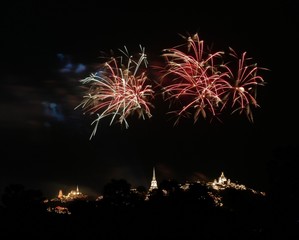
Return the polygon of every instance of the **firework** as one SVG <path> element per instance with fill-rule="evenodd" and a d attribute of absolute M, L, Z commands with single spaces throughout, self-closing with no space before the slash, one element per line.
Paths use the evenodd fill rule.
<path fill-rule="evenodd" d="M 264 81 L 257 73 L 258 67 L 256 65 L 247 65 L 246 53 L 244 53 L 238 63 L 237 73 L 234 74 L 229 63 L 225 62 L 225 52 L 221 51 L 213 53 L 205 51 L 204 41 L 199 38 L 198 34 L 187 37 L 187 44 L 180 45 L 176 47 L 165 49 L 162 55 L 166 62 L 165 68 L 161 69 L 161 81 L 163 96 L 170 102 L 170 106 L 174 105 L 177 109 L 168 113 L 175 113 L 177 117 L 176 125 L 181 117 L 188 117 L 192 114 L 195 123 L 201 115 L 203 118 L 212 117 L 217 117 L 226 107 L 230 107 L 233 112 L 238 111 L 246 113 L 251 121 L 252 117 L 250 106 L 258 107 L 253 91 L 255 91 L 257 85 L 263 85 Z M 230 47 L 230 56 L 238 58 L 236 53 Z"/>
<path fill-rule="evenodd" d="M 135 113 L 140 118 L 151 118 L 151 107 L 153 107 L 150 101 L 154 98 L 154 92 L 151 85 L 147 84 L 148 81 L 146 69 L 148 64 L 144 48 L 140 46 L 141 51 L 137 59 L 130 55 L 126 47 L 124 47 L 124 50 L 119 49 L 122 54 L 120 57 L 112 58 L 108 61 L 102 64 L 97 72 L 82 80 L 81 83 L 88 86 L 87 92 L 82 101 L 76 108 L 81 107 L 85 113 L 92 115 L 96 114 L 96 118 L 91 124 L 96 124 L 90 137 L 90 140 L 96 133 L 100 120 L 107 117 L 111 117 L 110 125 L 115 122 L 122 124 L 124 124 L 127 129 L 129 126 L 127 118 Z"/>
<path fill-rule="evenodd" d="M 227 81 L 231 84 L 227 95 L 225 99 L 225 103 L 223 107 L 227 105 L 232 108 L 232 113 L 237 112 L 241 113 L 245 113 L 250 121 L 253 121 L 253 117 L 251 107 L 260 107 L 256 100 L 257 94 L 257 87 L 265 85 L 265 81 L 258 73 L 259 70 L 269 70 L 267 69 L 258 67 L 256 63 L 250 64 L 251 58 L 246 58 L 247 52 L 243 52 L 240 58 L 235 51 L 231 48 L 229 48 L 230 52 L 229 55 L 237 60 L 230 63 L 238 63 L 234 74 L 233 67 L 228 64 L 225 66 L 229 74 L 227 76 Z M 229 105 L 226 103 L 231 103 Z"/>

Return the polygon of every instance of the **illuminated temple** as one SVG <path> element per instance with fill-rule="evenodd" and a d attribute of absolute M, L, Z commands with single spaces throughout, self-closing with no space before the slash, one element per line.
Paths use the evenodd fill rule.
<path fill-rule="evenodd" d="M 214 180 L 214 182 L 208 184 L 214 189 L 217 190 L 224 190 L 226 188 L 233 188 L 242 190 L 246 190 L 246 186 L 244 185 L 231 182 L 231 180 L 226 178 L 223 172 L 221 172 L 221 174 L 219 178 Z"/>
<path fill-rule="evenodd" d="M 75 200 L 84 200 L 88 198 L 88 196 L 79 191 L 79 187 L 77 186 L 76 190 L 72 190 L 66 195 L 64 195 L 62 190 L 59 190 L 58 196 L 50 200 L 51 201 L 67 202 Z"/>
<path fill-rule="evenodd" d="M 220 189 L 226 188 L 225 187 L 230 185 L 230 179 L 227 179 L 222 171 L 221 174 L 217 182 L 217 180 L 216 178 L 212 184 L 212 187 L 217 190 Z"/>
<path fill-rule="evenodd" d="M 79 187 L 77 186 L 76 190 L 72 190 L 66 195 L 63 194 L 62 190 L 59 190 L 57 197 L 54 198 L 49 201 L 48 200 L 44 201 L 49 204 L 48 208 L 47 209 L 48 212 L 54 212 L 60 214 L 71 214 L 66 204 L 69 202 L 76 200 L 87 200 L 88 196 L 79 191 Z"/>
<path fill-rule="evenodd" d="M 219 177 L 213 181 L 207 182 L 195 181 L 197 182 L 187 182 L 183 184 L 179 184 L 180 189 L 184 191 L 189 191 L 191 186 L 194 184 L 200 184 L 207 187 L 207 192 L 209 196 L 213 199 L 215 206 L 222 207 L 223 205 L 222 196 L 222 192 L 228 189 L 244 190 L 249 191 L 255 194 L 259 194 L 265 196 L 265 192 L 260 192 L 253 189 L 249 188 L 242 184 L 232 182 L 231 180 L 225 177 L 224 172 L 221 172 Z M 72 214 L 69 210 L 69 203 L 75 200 L 89 201 L 88 196 L 79 191 L 78 185 L 75 190 L 71 190 L 68 194 L 64 195 L 62 190 L 59 190 L 57 197 L 50 200 L 44 200 L 48 205 L 47 211 L 60 214 Z M 134 188 L 131 189 L 132 192 L 136 194 L 144 194 L 144 200 L 147 201 L 151 199 L 151 196 L 155 196 L 158 185 L 156 178 L 155 167 L 153 167 L 151 183 L 149 188 L 147 192 L 139 192 Z M 159 192 L 161 192 L 164 198 L 169 196 L 169 189 L 165 189 L 162 187 Z M 102 195 L 98 197 L 97 196 L 96 201 L 100 201 L 104 199 Z"/>
<path fill-rule="evenodd" d="M 87 198 L 87 195 L 85 195 L 81 192 L 79 191 L 79 187 L 77 186 L 76 190 L 71 190 L 67 195 L 63 195 L 62 190 L 60 190 L 58 195 L 57 198 L 61 201 L 63 201 L 61 202 L 65 201 L 82 200 Z"/>
<path fill-rule="evenodd" d="M 153 168 L 153 174 L 150 187 L 149 190 L 150 191 L 155 190 L 153 189 L 158 189 L 157 180 L 156 179 L 155 172 L 155 168 Z"/>

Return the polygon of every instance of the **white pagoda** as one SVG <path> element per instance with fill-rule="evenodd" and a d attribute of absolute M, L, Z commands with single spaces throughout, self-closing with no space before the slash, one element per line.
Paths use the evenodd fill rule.
<path fill-rule="evenodd" d="M 155 168 L 153 168 L 153 174 L 151 184 L 149 190 L 150 191 L 155 190 L 153 189 L 158 189 L 158 187 L 155 174 Z"/>

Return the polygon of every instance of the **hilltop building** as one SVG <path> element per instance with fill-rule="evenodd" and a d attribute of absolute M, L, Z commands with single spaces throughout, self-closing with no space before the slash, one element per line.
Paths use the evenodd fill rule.
<path fill-rule="evenodd" d="M 263 192 L 259 192 L 253 189 L 246 187 L 245 185 L 232 182 L 231 180 L 226 178 L 223 172 L 221 172 L 221 174 L 219 178 L 218 177 L 218 182 L 215 178 L 214 182 L 212 182 L 206 183 L 215 190 L 223 190 L 227 188 L 232 188 L 240 190 L 248 190 L 256 194 L 258 193 L 264 195 L 266 194 Z"/>
<path fill-rule="evenodd" d="M 150 191 L 155 190 L 153 189 L 158 189 L 158 186 L 155 173 L 155 169 L 153 166 L 153 173 L 151 183 L 149 190 Z"/>
<path fill-rule="evenodd" d="M 88 198 L 88 196 L 79 191 L 79 187 L 77 186 L 76 190 L 72 190 L 66 195 L 64 195 L 62 190 L 59 190 L 57 197 L 54 198 L 49 201 L 48 200 L 44 201 L 49 205 L 47 209 L 48 212 L 53 212 L 61 214 L 71 214 L 68 209 L 67 204 L 69 202 L 76 200 L 87 200 Z"/>
<path fill-rule="evenodd" d="M 58 197 L 50 200 L 52 201 L 57 201 L 66 202 L 76 200 L 84 200 L 88 198 L 88 196 L 79 191 L 79 189 L 78 184 L 76 190 L 72 190 L 66 195 L 63 194 L 62 190 L 59 190 L 59 192 L 57 196 Z"/>
<path fill-rule="evenodd" d="M 231 185 L 231 183 L 230 179 L 227 179 L 222 171 L 221 174 L 219 178 L 218 177 L 218 181 L 217 182 L 216 178 L 212 184 L 210 182 L 211 187 L 216 190 L 222 190 Z"/>

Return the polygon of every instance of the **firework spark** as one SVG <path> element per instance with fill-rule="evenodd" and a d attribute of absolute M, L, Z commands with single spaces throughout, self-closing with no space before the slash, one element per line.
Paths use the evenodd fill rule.
<path fill-rule="evenodd" d="M 232 113 L 237 112 L 241 113 L 245 113 L 250 121 L 253 121 L 253 117 L 251 107 L 260 107 L 256 100 L 257 92 L 257 86 L 265 86 L 265 81 L 258 73 L 259 70 L 269 70 L 267 69 L 258 67 L 256 63 L 252 64 L 249 64 L 249 61 L 253 59 L 247 58 L 246 55 L 248 53 L 244 52 L 240 58 L 235 51 L 229 47 L 230 51 L 229 55 L 238 60 L 236 69 L 235 74 L 232 70 L 232 67 L 229 67 L 229 63 L 225 66 L 229 74 L 227 76 L 227 81 L 230 85 L 229 91 L 225 103 L 223 107 L 227 105 L 228 102 L 231 102 L 230 106 L 233 110 Z"/>
<path fill-rule="evenodd" d="M 255 65 L 246 65 L 247 60 L 246 53 L 243 53 L 238 65 L 237 74 L 234 74 L 229 65 L 224 61 L 226 52 L 220 51 L 213 53 L 206 52 L 204 46 L 204 41 L 199 39 L 198 33 L 190 37 L 186 37 L 187 43 L 173 48 L 165 49 L 162 55 L 166 61 L 166 67 L 161 70 L 162 74 L 161 78 L 162 92 L 165 97 L 171 104 L 175 104 L 178 109 L 170 112 L 176 114 L 177 118 L 176 125 L 181 117 L 188 117 L 192 114 L 195 122 L 199 119 L 200 115 L 205 118 L 210 117 L 217 117 L 222 110 L 226 107 L 237 108 L 231 112 L 239 111 L 246 113 L 250 120 L 252 120 L 251 105 L 258 106 L 254 93 L 257 85 L 263 85 L 264 82 L 261 76 L 256 75 L 259 68 Z M 230 48 L 230 56 L 238 58 L 236 53 Z M 180 49 L 185 46 L 185 51 Z M 232 104 L 229 104 L 230 97 Z"/>
<path fill-rule="evenodd" d="M 76 108 L 80 107 L 84 109 L 84 113 L 88 113 L 91 115 L 96 114 L 97 118 L 90 124 L 96 124 L 90 137 L 90 140 L 96 133 L 100 120 L 107 117 L 111 117 L 110 125 L 115 122 L 118 122 L 128 128 L 129 126 L 127 118 L 136 113 L 140 119 L 141 118 L 151 117 L 151 107 L 153 107 L 150 101 L 154 98 L 154 92 L 151 85 L 147 84 L 148 81 L 146 69 L 148 64 L 144 48 L 140 46 L 141 51 L 137 60 L 134 60 L 134 56 L 130 55 L 126 47 L 124 47 L 124 50 L 119 49 L 122 54 L 120 57 L 113 58 L 101 65 L 99 71 L 82 80 L 81 83 L 89 86 L 87 92 L 82 101 Z"/>

